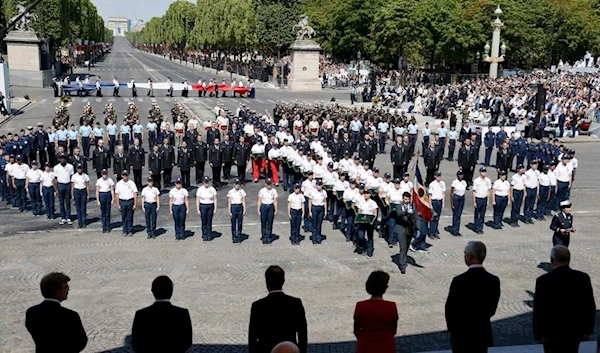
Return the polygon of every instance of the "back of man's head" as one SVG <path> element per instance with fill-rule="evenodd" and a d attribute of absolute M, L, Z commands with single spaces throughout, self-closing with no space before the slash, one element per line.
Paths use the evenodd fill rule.
<path fill-rule="evenodd" d="M 467 265 L 476 264 L 482 264 L 486 257 L 487 251 L 486 247 L 484 243 L 480 241 L 469 241 L 464 251 L 465 255 L 465 260 Z"/>
<path fill-rule="evenodd" d="M 266 285 L 269 291 L 277 290 L 281 290 L 285 281 L 285 273 L 283 269 L 277 265 L 273 265 L 268 268 L 265 273 Z"/>
<path fill-rule="evenodd" d="M 278 344 L 272 349 L 271 353 L 300 353 L 300 351 L 296 344 L 293 344 L 295 343 L 289 341 L 285 341 Z"/>
<path fill-rule="evenodd" d="M 551 253 L 551 260 L 552 264 L 569 264 L 570 260 L 570 252 L 568 248 L 566 246 L 562 245 L 557 245 L 552 248 Z"/>
<path fill-rule="evenodd" d="M 152 281 L 152 286 L 151 290 L 156 300 L 163 300 L 171 298 L 173 293 L 173 283 L 169 277 L 162 275 L 164 276 L 159 276 Z"/>

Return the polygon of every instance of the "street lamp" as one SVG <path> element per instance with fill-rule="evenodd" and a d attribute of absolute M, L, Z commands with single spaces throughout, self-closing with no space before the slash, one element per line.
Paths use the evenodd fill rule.
<path fill-rule="evenodd" d="M 506 47 L 503 43 L 502 47 L 500 47 L 500 36 L 501 30 L 504 26 L 504 23 L 500 20 L 500 16 L 503 12 L 499 5 L 494 12 L 496 19 L 492 23 L 493 32 L 491 48 L 487 42 L 484 48 L 484 60 L 490 64 L 489 75 L 490 78 L 497 78 L 498 72 L 498 64 L 503 62 L 506 49 Z M 490 53 L 490 48 L 491 50 L 491 55 L 487 55 Z"/>
<path fill-rule="evenodd" d="M 360 65 L 361 55 L 361 51 L 359 50 L 356 55 L 357 59 L 357 74 L 359 82 L 360 85 Z"/>
<path fill-rule="evenodd" d="M 476 79 L 478 79 L 478 66 L 481 55 L 479 51 L 477 51 L 475 55 L 475 59 L 476 59 L 474 64 L 474 68 L 475 74 Z"/>

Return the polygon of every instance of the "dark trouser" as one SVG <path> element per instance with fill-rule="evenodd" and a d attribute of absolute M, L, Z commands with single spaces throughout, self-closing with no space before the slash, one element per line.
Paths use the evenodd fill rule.
<path fill-rule="evenodd" d="M 387 139 L 387 133 L 381 133 L 380 131 L 379 142 L 379 147 L 380 153 L 384 153 L 385 151 L 385 147 Z"/>
<path fill-rule="evenodd" d="M 189 187 L 190 185 L 190 170 L 181 170 L 180 173 L 181 173 L 182 187 L 185 188 Z"/>
<path fill-rule="evenodd" d="M 111 192 L 99 192 L 98 196 L 99 196 L 100 207 L 101 213 L 101 222 L 103 231 L 109 231 L 111 227 L 110 225 L 111 207 L 112 197 Z"/>
<path fill-rule="evenodd" d="M 393 167 L 393 178 L 396 179 L 401 179 L 402 177 L 402 165 L 394 164 Z"/>
<path fill-rule="evenodd" d="M 533 217 L 534 209 L 535 204 L 537 195 L 537 188 L 526 188 L 526 193 L 524 210 L 525 218 L 526 221 L 530 221 Z"/>
<path fill-rule="evenodd" d="M 221 183 L 221 166 L 213 166 L 212 169 L 212 173 L 213 183 L 217 185 L 215 186 L 219 186 Z"/>
<path fill-rule="evenodd" d="M 390 215 L 387 220 L 388 232 L 388 236 L 387 240 L 388 244 L 393 245 L 394 245 L 398 242 L 398 238 L 395 229 L 397 222 L 397 221 L 394 214 L 394 216 Z"/>
<path fill-rule="evenodd" d="M 417 134 L 409 134 L 409 146 L 411 155 L 414 154 L 415 147 L 417 138 Z"/>
<path fill-rule="evenodd" d="M 356 215 L 353 209 L 347 209 L 345 210 L 346 224 L 346 229 L 345 234 L 348 241 L 352 240 L 352 241 L 356 240 L 356 228 L 354 222 Z"/>
<path fill-rule="evenodd" d="M 156 229 L 157 213 L 157 203 L 151 203 L 145 202 L 144 205 L 146 225 L 147 236 L 155 236 Z M 176 237 L 177 239 L 177 235 L 176 233 Z"/>
<path fill-rule="evenodd" d="M 554 342 L 550 341 L 550 342 L 544 345 L 544 353 L 579 353 L 579 347 L 580 343 L 578 340 L 563 342 Z"/>
<path fill-rule="evenodd" d="M 223 173 L 223 176 L 226 181 L 230 179 L 231 168 L 232 164 L 231 162 L 225 162 L 223 165 L 222 169 Z"/>
<path fill-rule="evenodd" d="M 308 205 L 309 202 L 307 197 L 306 201 L 305 199 L 304 212 L 304 230 L 308 232 L 312 232 L 312 224 L 313 226 L 312 217 L 309 215 L 310 211 Z"/>
<path fill-rule="evenodd" d="M 195 172 L 196 184 L 201 184 L 203 181 L 204 174 L 205 162 L 196 162 L 196 170 Z"/>
<path fill-rule="evenodd" d="M 561 236 L 553 235 L 552 242 L 553 242 L 553 246 L 559 245 L 563 245 L 567 247 L 569 246 L 570 242 L 570 235 L 565 235 Z"/>
<path fill-rule="evenodd" d="M 367 223 L 361 223 L 358 227 L 358 233 L 359 247 L 363 249 L 366 247 L 367 255 L 371 257 L 374 252 L 374 242 L 373 238 L 374 230 L 374 225 Z"/>
<path fill-rule="evenodd" d="M 212 223 L 214 211 L 214 204 L 200 204 L 200 208 L 202 227 L 202 238 L 204 241 L 208 241 L 212 240 Z"/>
<path fill-rule="evenodd" d="M 165 187 L 169 187 L 171 186 L 171 182 L 172 168 L 165 168 L 163 171 L 163 179 L 164 185 Z"/>
<path fill-rule="evenodd" d="M 443 156 L 445 151 L 446 141 L 446 137 L 440 137 L 439 140 L 439 147 L 438 152 L 439 160 L 443 159 Z"/>
<path fill-rule="evenodd" d="M 291 220 L 291 230 L 290 237 L 292 244 L 299 243 L 301 239 L 300 234 L 300 230 L 302 218 L 302 210 L 300 209 L 292 209 L 290 210 Z"/>
<path fill-rule="evenodd" d="M 346 228 L 345 227 L 346 220 L 344 216 L 345 210 L 345 206 L 343 200 L 339 199 L 341 200 L 335 200 L 334 203 L 334 213 L 333 222 L 334 226 L 337 225 L 342 231 Z M 339 223 L 338 225 L 338 221 L 340 221 Z"/>
<path fill-rule="evenodd" d="M 39 182 L 37 183 L 29 183 L 29 194 L 31 199 L 31 203 L 33 215 L 41 215 L 42 203 L 42 197 L 40 194 L 40 184 Z"/>
<path fill-rule="evenodd" d="M 522 204 L 524 192 L 523 190 L 517 190 L 513 189 L 513 200 L 511 208 L 511 222 L 515 223 L 518 222 Z"/>
<path fill-rule="evenodd" d="M 441 217 L 442 205 L 442 200 L 432 200 L 432 207 L 437 216 L 432 218 L 430 222 L 429 223 L 429 235 L 438 235 L 439 233 L 438 224 L 439 226 L 439 218 Z"/>
<path fill-rule="evenodd" d="M 74 150 L 78 145 L 78 140 L 74 139 L 70 139 L 68 145 L 69 155 L 73 155 L 74 154 Z"/>
<path fill-rule="evenodd" d="M 485 214 L 487 206 L 487 197 L 483 198 L 476 198 L 474 213 L 474 230 L 477 231 L 482 231 L 483 229 Z"/>
<path fill-rule="evenodd" d="M 128 200 L 120 200 L 121 213 L 122 219 L 123 234 L 132 234 L 133 220 L 134 213 L 133 206 L 134 202 L 132 198 Z"/>
<path fill-rule="evenodd" d="M 116 142 L 116 135 L 109 135 L 109 149 L 111 156 L 114 155 L 115 148 Z"/>
<path fill-rule="evenodd" d="M 454 154 L 456 146 L 456 139 L 450 139 L 449 141 L 449 145 L 448 158 L 449 160 L 453 160 L 454 156 Z"/>
<path fill-rule="evenodd" d="M 232 215 L 231 218 L 231 222 L 232 242 L 237 243 L 241 242 L 242 235 L 243 215 L 243 204 L 232 204 L 230 211 Z"/>
<path fill-rule="evenodd" d="M 99 88 L 98 90 L 97 88 L 96 96 L 98 97 L 102 97 L 101 88 Z"/>
<path fill-rule="evenodd" d="M 156 142 L 156 131 L 148 131 L 148 135 L 149 147 L 150 151 L 152 151 L 154 146 Z"/>
<path fill-rule="evenodd" d="M 85 225 L 87 220 L 87 193 L 86 189 L 74 189 L 74 198 L 77 214 L 78 225 L 81 226 Z"/>
<path fill-rule="evenodd" d="M 400 269 L 405 269 L 407 266 L 407 254 L 412 236 L 408 233 L 408 231 L 403 232 L 403 233 L 395 235 L 398 238 L 400 250 L 399 248 L 399 265 Z"/>
<path fill-rule="evenodd" d="M 422 149 L 424 150 L 429 147 L 429 143 L 430 137 L 428 134 L 427 136 L 423 136 L 423 142 Z"/>
<path fill-rule="evenodd" d="M 508 196 L 501 196 L 495 195 L 494 217 L 493 219 L 495 228 L 497 229 L 501 229 L 503 227 L 502 223 L 503 215 L 508 203 Z"/>
<path fill-rule="evenodd" d="M 558 211 L 559 208 L 557 207 L 556 200 L 556 186 L 551 185 L 549 188 L 549 200 L 547 204 L 546 210 L 545 210 L 547 215 L 551 215 L 550 211 L 555 210 L 553 211 Z"/>
<path fill-rule="evenodd" d="M 463 167 L 464 179 L 466 181 L 468 186 L 472 186 L 473 184 L 473 169 L 475 168 L 467 167 Z"/>
<path fill-rule="evenodd" d="M 568 182 L 564 182 L 558 181 L 557 184 L 556 205 L 557 205 L 561 204 L 559 203 L 568 199 L 568 192 L 569 184 Z"/>
<path fill-rule="evenodd" d="M 321 232 L 324 215 L 324 206 L 318 206 L 312 205 L 312 222 L 313 220 L 312 227 L 312 243 L 321 243 L 322 239 L 322 234 Z"/>
<path fill-rule="evenodd" d="M 186 215 L 187 209 L 185 203 L 180 205 L 172 205 L 172 212 L 174 221 L 175 235 L 176 239 L 185 239 L 185 227 Z"/>
<path fill-rule="evenodd" d="M 123 146 L 124 151 L 126 154 L 129 150 L 130 139 L 130 135 L 127 133 L 122 133 L 121 138 L 121 142 Z"/>
<path fill-rule="evenodd" d="M 426 245 L 425 239 L 428 234 L 428 231 L 427 222 L 421 218 L 419 222 L 419 232 L 417 232 L 416 236 L 413 240 L 412 242 L 412 246 L 416 249 L 423 249 L 423 250 L 427 248 L 427 243 Z"/>
<path fill-rule="evenodd" d="M 260 210 L 261 228 L 261 239 L 263 243 L 269 243 L 273 241 L 272 234 L 272 230 L 274 215 L 274 204 L 261 204 Z"/>
<path fill-rule="evenodd" d="M 485 154 L 484 165 L 486 166 L 490 166 L 490 162 L 492 153 L 494 148 L 492 147 L 486 147 L 485 150 Z"/>
<path fill-rule="evenodd" d="M 134 183 L 136 184 L 137 188 L 141 190 L 142 184 L 142 169 L 133 169 Z"/>
<path fill-rule="evenodd" d="M 460 233 L 460 229 L 461 217 L 463 211 L 465 200 L 465 196 L 460 196 L 455 194 L 452 201 L 453 203 L 453 209 L 452 226 L 452 231 L 456 234 Z"/>
<path fill-rule="evenodd" d="M 237 165 L 237 176 L 242 184 L 245 184 L 246 178 L 245 179 L 246 164 L 242 165 Z"/>
<path fill-rule="evenodd" d="M 56 155 L 55 146 L 54 142 L 51 142 L 48 147 L 47 149 L 48 159 L 51 166 L 55 166 L 56 164 Z"/>
<path fill-rule="evenodd" d="M 426 177 L 426 185 L 430 185 L 433 180 L 435 180 L 435 178 L 434 174 L 436 170 L 435 168 L 427 168 Z"/>
<path fill-rule="evenodd" d="M 113 96 L 118 96 L 119 94 L 119 89 L 118 87 L 114 87 L 113 90 Z"/>
<path fill-rule="evenodd" d="M 54 187 L 43 187 L 42 192 L 43 190 L 43 197 L 46 210 L 46 214 L 49 219 L 51 219 L 54 217 L 55 209 L 55 198 L 54 191 L 55 193 Z"/>
<path fill-rule="evenodd" d="M 133 136 L 133 140 L 138 139 L 139 141 L 140 146 L 142 146 L 143 141 L 143 137 L 142 133 L 134 133 Z M 153 148 L 149 149 L 152 150 L 152 149 Z"/>
<path fill-rule="evenodd" d="M 68 183 L 58 183 L 58 192 L 59 200 L 60 214 L 61 220 L 66 220 L 70 219 L 71 215 L 71 185 Z"/>
<path fill-rule="evenodd" d="M 90 138 L 89 136 L 87 137 L 83 137 L 81 138 L 82 142 L 82 147 L 83 151 L 82 151 L 85 157 L 89 157 L 90 145 Z"/>
<path fill-rule="evenodd" d="M 17 203 L 16 198 L 16 191 L 14 187 L 13 188 L 12 178 L 9 177 L 8 188 L 8 196 L 10 203 L 13 207 L 16 207 Z"/>
<path fill-rule="evenodd" d="M 540 218 L 544 216 L 548 207 L 547 208 L 549 193 L 550 187 L 548 186 L 544 186 L 540 185 L 539 188 L 539 198 L 538 200 L 536 212 L 537 212 L 537 217 Z"/>

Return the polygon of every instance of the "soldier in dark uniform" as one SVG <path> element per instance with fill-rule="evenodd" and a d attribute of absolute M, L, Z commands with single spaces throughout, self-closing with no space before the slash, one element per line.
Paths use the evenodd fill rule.
<path fill-rule="evenodd" d="M 38 131 L 34 135 L 33 149 L 32 147 L 33 155 L 29 157 L 32 160 L 36 160 L 36 153 L 39 157 L 39 165 L 43 166 L 47 160 L 47 151 L 49 144 L 49 137 L 46 131 L 44 131 L 42 123 L 38 123 Z"/>
<path fill-rule="evenodd" d="M 134 141 L 134 145 L 129 149 L 129 159 L 133 172 L 134 178 L 134 182 L 140 191 L 142 187 L 142 171 L 145 166 L 145 152 L 143 148 L 139 139 L 135 137 Z"/>
<path fill-rule="evenodd" d="M 471 144 L 471 140 L 467 138 L 460 149 L 458 155 L 458 164 L 459 168 L 464 174 L 464 179 L 467 183 L 468 187 L 472 186 L 473 180 L 473 176 L 474 168 L 476 164 L 476 160 L 475 151 Z"/>
<path fill-rule="evenodd" d="M 233 158 L 233 144 L 230 140 L 228 135 L 224 135 L 224 141 L 220 144 L 222 144 L 223 156 L 223 177 L 226 184 L 230 177 L 231 169 Z"/>
<path fill-rule="evenodd" d="M 343 137 L 339 144 L 339 147 L 337 155 L 340 156 L 344 155 L 344 154 L 347 150 L 351 156 L 354 152 L 354 147 L 349 138 L 349 134 L 346 132 L 344 132 Z"/>
<path fill-rule="evenodd" d="M 501 171 L 508 172 L 510 168 L 512 159 L 512 152 L 508 147 L 508 143 L 504 142 L 497 152 L 496 161 L 496 167 L 498 174 L 498 179 Z"/>
<path fill-rule="evenodd" d="M 550 225 L 550 229 L 554 232 L 552 241 L 554 246 L 559 245 L 563 245 L 568 247 L 570 242 L 570 234 L 576 230 L 573 226 L 573 217 L 571 213 L 571 204 L 569 200 L 565 200 L 560 203 L 560 212 L 553 217 Z"/>
<path fill-rule="evenodd" d="M 188 147 L 186 141 L 182 141 L 180 148 L 178 150 L 177 160 L 177 164 L 180 169 L 182 185 L 183 188 L 188 188 L 190 185 L 190 175 L 191 167 L 193 162 L 192 151 Z"/>
<path fill-rule="evenodd" d="M 402 136 L 396 136 L 396 142 L 391 148 L 390 154 L 391 162 L 393 166 L 393 178 L 398 179 L 402 176 L 402 172 L 403 160 L 405 154 L 404 151 L 404 146 L 402 142 Z"/>
<path fill-rule="evenodd" d="M 369 133 L 370 159 L 369 160 L 370 162 L 369 167 L 373 169 L 374 165 L 375 159 L 377 155 L 379 146 L 378 147 L 378 142 L 375 138 L 374 136 L 374 132 L 371 130 Z"/>
<path fill-rule="evenodd" d="M 210 165 L 212 169 L 213 180 L 213 184 L 216 188 L 222 185 L 221 180 L 221 170 L 223 163 L 223 149 L 218 138 L 216 138 L 213 144 L 209 146 L 208 151 L 208 160 Z"/>
<path fill-rule="evenodd" d="M 516 155 L 517 163 L 516 161 L 517 166 L 520 165 L 524 165 L 524 163 L 527 153 L 527 146 L 528 148 L 527 140 L 525 137 L 525 133 L 526 132 L 522 131 L 520 133 L 520 137 L 516 139 Z"/>
<path fill-rule="evenodd" d="M 490 166 L 491 155 L 492 155 L 495 144 L 495 140 L 496 134 L 490 129 L 489 129 L 484 136 L 485 156 L 484 162 L 484 166 Z"/>
<path fill-rule="evenodd" d="M 198 134 L 197 130 L 191 127 L 185 132 L 185 134 L 184 139 L 187 143 L 189 147 L 192 147 L 194 143 L 197 139 Z"/>
<path fill-rule="evenodd" d="M 163 144 L 160 148 L 161 158 L 161 164 L 162 162 L 161 168 L 163 172 L 163 176 L 164 186 L 167 188 L 171 186 L 171 182 L 172 170 L 175 164 L 175 151 L 173 146 L 169 142 L 169 138 L 163 138 Z"/>
<path fill-rule="evenodd" d="M 435 146 L 435 141 L 431 140 L 428 147 L 423 152 L 423 157 L 425 166 L 427 171 L 426 176 L 426 185 L 428 186 L 435 178 L 434 173 L 438 169 L 440 162 L 440 156 Z"/>
<path fill-rule="evenodd" d="M 128 156 L 124 151 L 123 145 L 118 145 L 117 150 L 113 158 L 113 171 L 117 180 L 120 181 L 122 177 L 122 171 L 129 171 L 130 167 Z"/>
<path fill-rule="evenodd" d="M 477 126 L 476 132 L 472 133 L 471 136 L 471 142 L 473 149 L 474 147 L 475 163 L 479 162 L 478 161 L 478 159 L 480 155 L 480 150 L 482 142 L 481 128 Z"/>
<path fill-rule="evenodd" d="M 371 155 L 371 146 L 368 139 L 369 139 L 368 135 L 365 135 L 363 141 L 359 142 L 358 153 L 359 158 L 363 161 L 368 161 L 370 165 Z"/>
<path fill-rule="evenodd" d="M 152 152 L 149 153 L 148 158 L 148 164 L 149 174 L 151 178 L 152 178 L 154 182 L 154 186 L 161 190 L 161 182 L 160 184 L 162 169 L 162 153 L 160 152 L 159 145 L 155 144 L 153 148 Z"/>
<path fill-rule="evenodd" d="M 92 158 L 92 164 L 95 171 L 98 179 L 102 177 L 101 176 L 102 170 L 108 170 L 110 165 L 110 154 L 107 148 L 104 147 L 103 139 L 99 139 L 97 148 L 93 151 Z"/>
<path fill-rule="evenodd" d="M 213 143 L 215 139 L 219 139 L 220 142 L 221 138 L 221 133 L 214 125 L 207 131 L 206 135 L 207 143 L 211 144 Z"/>
<path fill-rule="evenodd" d="M 79 147 L 75 147 L 73 155 L 68 158 L 68 163 L 74 166 L 82 165 L 83 169 L 83 172 L 87 174 L 87 159 L 83 156 L 81 155 L 81 151 Z"/>
<path fill-rule="evenodd" d="M 237 176 L 243 186 L 246 180 L 245 176 L 245 172 L 247 164 L 250 154 L 250 150 L 249 146 L 245 142 L 244 136 L 240 136 L 238 142 L 234 145 L 233 150 L 232 156 L 233 160 L 237 167 Z"/>
<path fill-rule="evenodd" d="M 195 167 L 195 174 L 196 184 L 200 184 L 203 182 L 204 174 L 205 163 L 207 158 L 207 152 L 208 146 L 203 140 L 202 135 L 198 135 L 192 147 L 193 153 L 193 159 Z"/>
<path fill-rule="evenodd" d="M 33 151 L 34 156 L 32 157 L 35 158 L 34 139 L 33 134 L 33 127 L 30 126 L 25 133 L 21 138 L 20 141 L 22 148 L 22 154 L 23 162 L 27 164 L 34 159 L 30 158 Z"/>

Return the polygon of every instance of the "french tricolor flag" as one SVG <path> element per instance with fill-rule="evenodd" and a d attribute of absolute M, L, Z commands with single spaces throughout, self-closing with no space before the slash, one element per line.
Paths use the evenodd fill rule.
<path fill-rule="evenodd" d="M 418 162 L 417 160 L 415 170 L 415 181 L 413 186 L 412 195 L 413 200 L 416 208 L 420 216 L 427 222 L 431 221 L 433 215 L 433 211 L 429 200 L 429 196 L 426 188 L 423 184 L 423 180 L 418 166 Z"/>

